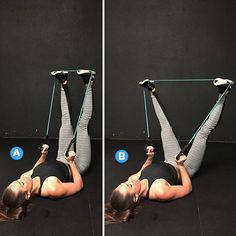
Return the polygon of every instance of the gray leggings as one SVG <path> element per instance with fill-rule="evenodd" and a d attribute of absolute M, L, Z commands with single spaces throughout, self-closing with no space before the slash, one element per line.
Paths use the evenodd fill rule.
<path fill-rule="evenodd" d="M 92 85 L 87 90 L 85 95 L 84 106 L 81 117 L 78 127 L 76 127 L 77 131 L 76 142 L 76 157 L 75 161 L 80 173 L 81 174 L 85 173 L 89 166 L 91 161 L 91 147 L 90 138 L 88 134 L 88 126 L 92 113 L 93 108 L 92 103 Z M 64 157 L 65 152 L 67 149 L 69 144 L 73 137 L 73 129 L 71 124 L 71 120 L 69 111 L 65 91 L 61 85 L 61 111 L 62 115 L 61 122 L 61 127 L 59 133 L 59 140 L 58 149 L 57 160 L 67 164 L 67 162 Z M 70 149 L 73 150 L 73 144 Z"/>
<path fill-rule="evenodd" d="M 215 107 L 205 124 L 201 128 L 197 134 L 195 138 L 187 156 L 187 160 L 185 162 L 185 166 L 190 177 L 191 177 L 197 172 L 201 165 L 205 151 L 208 137 L 213 130 L 219 122 L 225 99 L 225 95 Z M 176 138 L 171 126 L 160 105 L 156 97 L 152 93 L 151 95 L 153 105 L 161 127 L 161 136 L 164 152 L 165 162 L 170 164 L 176 167 L 175 157 L 181 150 L 180 146 Z"/>

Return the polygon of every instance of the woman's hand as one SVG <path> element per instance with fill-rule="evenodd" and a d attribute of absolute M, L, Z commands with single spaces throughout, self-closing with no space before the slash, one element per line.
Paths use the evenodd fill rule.
<path fill-rule="evenodd" d="M 146 154 L 147 158 L 143 165 L 142 166 L 140 170 L 141 171 L 148 166 L 152 164 L 154 155 L 154 147 L 150 145 L 146 147 Z"/>
<path fill-rule="evenodd" d="M 68 154 L 68 156 L 65 156 L 66 161 L 67 159 L 68 164 L 73 163 L 76 156 L 76 153 L 73 151 L 69 151 Z"/>
<path fill-rule="evenodd" d="M 148 158 L 153 158 L 154 156 L 154 152 L 155 148 L 152 146 L 147 146 L 146 150 L 146 154 Z"/>
<path fill-rule="evenodd" d="M 47 155 L 48 153 L 49 145 L 45 144 L 43 144 L 42 147 L 41 154 L 43 155 Z"/>
<path fill-rule="evenodd" d="M 178 165 L 183 165 L 187 158 L 185 154 L 182 153 L 179 157 L 178 161 L 177 159 L 175 160 Z"/>

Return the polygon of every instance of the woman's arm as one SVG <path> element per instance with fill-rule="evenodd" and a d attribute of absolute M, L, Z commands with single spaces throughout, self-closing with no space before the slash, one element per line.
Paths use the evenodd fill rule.
<path fill-rule="evenodd" d="M 141 173 L 142 170 L 146 167 L 152 164 L 154 155 L 154 147 L 152 146 L 147 146 L 146 151 L 147 158 L 146 160 L 139 171 L 136 173 L 130 176 L 129 176 L 128 180 L 133 179 L 138 179 L 140 177 Z"/>
<path fill-rule="evenodd" d="M 70 168 L 73 180 L 73 187 L 71 187 L 71 189 L 67 192 L 71 192 L 71 194 L 75 193 L 79 191 L 83 188 L 83 181 L 77 166 L 76 165 L 74 160 L 75 156 L 75 154 L 72 150 L 72 152 L 69 152 L 69 156 L 70 157 L 66 158 L 68 162 L 69 168 Z"/>
<path fill-rule="evenodd" d="M 74 194 L 80 191 L 83 187 L 83 183 L 82 178 L 76 165 L 74 160 L 75 156 L 75 152 L 71 151 L 67 154 L 69 155 L 66 159 L 68 163 L 69 168 L 70 168 L 73 180 L 73 182 L 65 183 L 63 183 L 59 181 L 52 185 L 48 187 L 47 192 L 48 195 L 46 196 L 53 198 L 60 198 L 69 196 Z"/>
<path fill-rule="evenodd" d="M 152 164 L 154 155 L 154 147 L 152 146 L 147 146 L 146 150 L 146 154 L 147 158 L 146 160 L 142 166 L 140 170 L 141 171 L 148 166 Z"/>
<path fill-rule="evenodd" d="M 171 190 L 172 190 L 174 194 L 173 199 L 177 199 L 185 196 L 192 192 L 192 184 L 189 176 L 184 165 L 182 164 L 178 164 L 179 174 L 180 172 L 180 177 L 182 181 L 182 185 L 175 185 L 171 186 Z"/>
<path fill-rule="evenodd" d="M 40 164 L 44 162 L 45 162 L 46 157 L 48 153 L 49 146 L 47 144 L 43 144 L 42 147 L 42 149 L 41 154 L 39 158 L 35 164 L 32 169 L 34 169 L 36 167 Z"/>
<path fill-rule="evenodd" d="M 179 170 L 180 177 L 182 184 L 180 185 L 174 185 L 164 184 L 160 187 L 159 187 L 157 192 L 156 193 L 156 199 L 159 200 L 171 200 L 180 198 L 185 196 L 189 194 L 192 190 L 192 185 L 191 180 L 184 165 L 184 163 L 187 157 L 183 154 L 184 155 L 181 155 L 179 160 L 176 160 L 178 170 Z"/>
<path fill-rule="evenodd" d="M 180 178 L 182 182 L 182 185 L 185 189 L 187 194 L 191 192 L 192 190 L 192 185 L 191 180 L 184 165 L 184 163 L 187 158 L 185 155 L 183 155 L 179 158 L 181 159 L 175 162 L 177 162 L 177 166 L 180 174 Z"/>
<path fill-rule="evenodd" d="M 41 155 L 40 156 L 36 163 L 34 164 L 33 168 L 26 172 L 21 175 L 22 176 L 31 176 L 35 167 L 36 167 L 40 164 L 44 162 L 45 162 L 46 157 L 48 153 L 49 146 L 47 144 L 43 144 L 42 147 Z"/>
<path fill-rule="evenodd" d="M 155 191 L 153 194 L 151 199 L 155 200 L 166 201 L 177 199 L 183 197 L 187 195 L 192 191 L 192 187 L 191 180 L 188 174 L 184 165 L 185 159 L 186 161 L 186 157 L 185 155 L 181 155 L 179 160 L 176 160 L 177 164 L 177 166 L 182 184 L 180 185 L 170 185 L 167 181 L 163 180 L 159 180 L 155 185 Z"/>

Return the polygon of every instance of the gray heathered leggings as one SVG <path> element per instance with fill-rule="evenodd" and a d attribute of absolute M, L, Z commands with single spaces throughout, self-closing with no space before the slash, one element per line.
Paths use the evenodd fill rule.
<path fill-rule="evenodd" d="M 91 161 L 91 147 L 90 138 L 88 134 L 88 124 L 92 115 L 93 106 L 92 105 L 92 85 L 87 90 L 85 97 L 84 106 L 79 124 L 77 128 L 76 147 L 76 157 L 75 161 L 80 173 L 81 174 L 85 173 L 89 166 Z M 58 149 L 57 160 L 67 164 L 67 162 L 64 157 L 65 152 L 69 144 L 73 137 L 73 129 L 71 124 L 71 120 L 69 111 L 65 91 L 61 85 L 61 110 L 62 114 L 61 123 L 61 127 L 59 133 L 59 140 Z M 73 150 L 73 144 L 70 149 Z"/>
<path fill-rule="evenodd" d="M 190 177 L 192 177 L 199 169 L 202 162 L 206 147 L 207 140 L 209 135 L 213 130 L 219 122 L 225 99 L 225 96 L 221 98 L 221 99 L 212 112 L 206 122 L 199 131 L 196 136 L 191 147 L 187 156 L 187 160 L 185 162 L 185 166 Z M 165 162 L 170 164 L 176 167 L 175 157 L 181 150 L 180 146 L 173 132 L 172 128 L 165 115 L 156 97 L 152 93 L 151 95 L 153 105 L 161 127 L 161 136 L 164 152 Z"/>

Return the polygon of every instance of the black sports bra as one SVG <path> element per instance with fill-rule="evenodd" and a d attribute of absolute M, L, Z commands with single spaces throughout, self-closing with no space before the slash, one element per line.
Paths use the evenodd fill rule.
<path fill-rule="evenodd" d="M 170 164 L 163 162 L 159 162 L 161 163 L 155 163 L 148 166 L 144 169 L 143 169 L 139 178 L 140 180 L 147 179 L 149 184 L 149 189 L 148 189 L 146 197 L 149 198 L 149 192 L 152 184 L 155 180 L 160 179 L 165 179 L 169 184 L 173 185 L 177 183 L 178 179 L 178 177 L 176 169 Z"/>
<path fill-rule="evenodd" d="M 41 185 L 39 191 L 40 196 L 41 194 L 41 189 L 44 182 L 46 178 L 50 177 L 48 176 L 54 176 L 61 180 L 59 181 L 65 182 L 69 182 L 71 178 L 70 179 L 70 175 L 67 165 L 59 161 L 49 161 L 40 164 L 34 169 L 32 174 L 31 177 L 32 178 L 39 176 L 40 178 L 40 183 Z"/>

